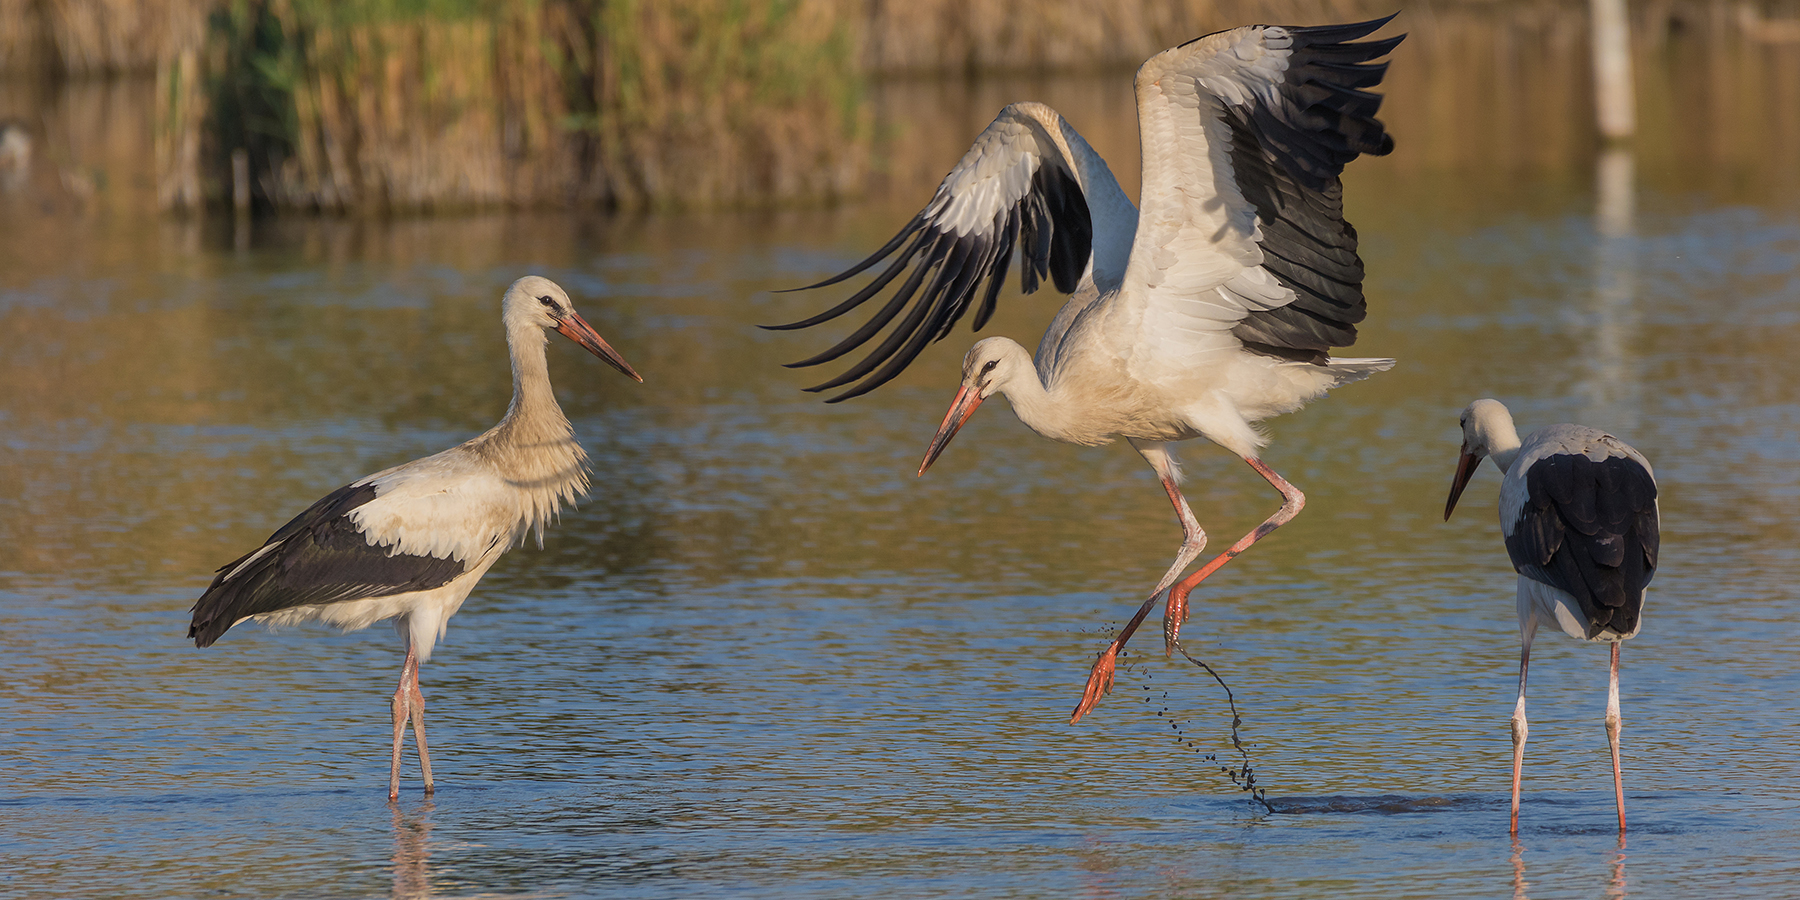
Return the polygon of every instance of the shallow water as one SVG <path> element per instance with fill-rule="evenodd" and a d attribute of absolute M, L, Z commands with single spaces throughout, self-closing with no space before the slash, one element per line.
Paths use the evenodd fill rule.
<path fill-rule="evenodd" d="M 0 890 L 33 896 L 972 896 L 1771 897 L 1800 881 L 1800 598 L 1799 468 L 1800 219 L 1792 143 L 1771 145 L 1766 165 L 1710 166 L 1669 133 L 1644 138 L 1631 215 L 1601 221 L 1590 154 L 1496 172 L 1480 157 L 1411 157 L 1403 153 L 1353 168 L 1347 205 L 1364 238 L 1372 312 L 1354 352 L 1400 358 L 1397 369 L 1272 423 L 1268 462 L 1309 493 L 1307 511 L 1197 592 L 1185 646 L 1232 686 L 1248 760 L 1272 812 L 1234 787 L 1229 707 L 1211 676 L 1142 635 L 1114 693 L 1079 727 L 1065 724 L 1090 661 L 1165 567 L 1180 535 L 1148 469 L 1126 446 L 1076 449 L 1035 438 L 999 404 L 978 416 L 925 479 L 911 476 L 952 394 L 964 331 L 873 397 L 829 407 L 796 389 L 824 376 L 781 369 L 828 339 L 752 329 L 816 310 L 823 296 L 767 293 L 839 270 L 904 221 L 920 193 L 831 211 L 603 219 L 539 214 L 396 222 L 257 222 L 247 235 L 216 225 L 10 209 L 0 263 Z M 401 658 L 390 632 L 236 629 L 206 652 L 183 641 L 187 609 L 219 563 L 238 555 L 332 486 L 476 434 L 503 411 L 508 389 L 496 298 L 526 270 L 554 277 L 648 381 L 636 386 L 563 341 L 552 345 L 552 378 L 596 466 L 596 492 L 535 545 L 508 554 L 471 597 L 423 673 L 439 790 L 424 800 L 411 765 L 399 805 L 385 803 L 387 703 Z M 1616 430 L 1657 463 L 1666 541 L 1643 632 L 1623 652 L 1629 845 L 1617 842 L 1604 732 L 1605 653 L 1550 634 L 1535 646 L 1522 835 L 1507 837 L 1508 722 L 1518 664 L 1510 572 L 1492 512 L 1499 477 L 1484 469 L 1448 525 L 1439 520 L 1457 448 L 1456 411 L 1478 395 L 1504 398 L 1525 428 L 1572 419 Z M 984 86 L 956 105 L 917 85 L 877 99 L 914 115 L 916 144 L 956 144 L 1002 100 L 1033 93 L 1062 107 L 1115 160 L 1131 153 L 1114 86 L 1075 79 Z M 1274 509 L 1274 494 L 1228 453 L 1188 449 L 1189 495 L 1217 547 Z M 1013 298 L 988 331 L 1030 340 L 1055 301 Z"/>

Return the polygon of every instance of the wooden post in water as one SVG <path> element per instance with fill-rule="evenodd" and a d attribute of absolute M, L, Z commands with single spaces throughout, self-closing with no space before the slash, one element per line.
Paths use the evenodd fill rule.
<path fill-rule="evenodd" d="M 1606 142 L 1617 142 L 1629 139 L 1635 132 L 1635 97 L 1632 75 L 1628 13 L 1625 0 L 1590 0 L 1592 44 L 1597 118 L 1600 132 Z"/>
<path fill-rule="evenodd" d="M 234 220 L 233 238 L 234 248 L 240 252 L 248 249 L 249 243 L 251 198 L 248 152 L 242 147 L 232 150 L 231 161 L 233 192 Z"/>
<path fill-rule="evenodd" d="M 240 216 L 248 214 L 251 203 L 248 153 L 243 147 L 232 151 L 231 162 L 233 189 L 232 199 L 236 214 Z"/>

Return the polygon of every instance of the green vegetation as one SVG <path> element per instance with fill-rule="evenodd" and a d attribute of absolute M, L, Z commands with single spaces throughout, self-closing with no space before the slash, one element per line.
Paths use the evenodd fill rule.
<path fill-rule="evenodd" d="M 256 202 L 265 206 L 346 211 L 418 210 L 500 205 L 707 206 L 816 200 L 846 192 L 861 179 L 868 146 L 851 27 L 823 0 L 505 0 L 493 4 L 458 0 L 234 0 L 211 15 L 204 61 L 207 79 L 203 165 L 213 185 L 228 185 L 232 151 L 248 153 Z"/>

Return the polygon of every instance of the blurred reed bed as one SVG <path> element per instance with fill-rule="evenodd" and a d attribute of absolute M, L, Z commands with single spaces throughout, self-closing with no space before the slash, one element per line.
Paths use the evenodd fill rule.
<path fill-rule="evenodd" d="M 19 71 L 26 59 L 59 72 L 154 71 L 153 172 L 154 206 L 179 210 L 232 201 L 234 152 L 248 162 L 246 186 L 258 207 L 359 213 L 509 207 L 616 208 L 737 206 L 815 202 L 870 191 L 928 189 L 972 133 L 1008 100 L 985 86 L 1070 72 L 1126 72 L 1152 52 L 1239 22 L 1340 22 L 1394 11 L 1388 0 L 692 0 L 142 0 L 0 0 L 0 71 Z M 1409 167 L 1450 167 L 1478 159 L 1485 172 L 1564 164 L 1595 149 L 1587 40 L 1588 8 L 1581 0 L 1436 0 L 1408 5 L 1390 30 L 1411 33 L 1395 55 L 1385 110 Z M 1800 137 L 1800 4 L 1793 0 L 1639 0 L 1631 6 L 1645 163 L 1791 151 Z M 884 106 L 881 98 L 923 93 L 970 112 L 968 127 L 946 136 L 911 127 L 934 116 Z M 1127 139 L 1107 154 L 1129 185 L 1136 158 L 1128 78 L 1105 112 Z M 140 40 L 120 43 L 113 31 L 140 22 Z M 9 114 L 8 91 L 0 81 L 0 117 Z M 1681 127 L 1685 117 L 1705 119 L 1706 127 Z M 1085 133 L 1108 126 L 1076 120 Z M 915 86 L 947 75 L 938 89 Z"/>
<path fill-rule="evenodd" d="M 319 0 L 274 0 L 234 5 L 214 15 L 204 65 L 205 85 L 189 81 L 160 95 L 176 106 L 206 105 L 205 150 L 196 161 L 205 173 L 227 173 L 232 151 L 248 153 L 256 201 L 276 207 L 344 211 L 404 211 L 501 206 L 712 206 L 822 200 L 851 191 L 861 180 L 868 145 L 851 31 L 827 0 L 685 0 L 676 3 L 581 0 L 474 4 L 451 0 L 323 2 Z M 191 205 L 191 198 L 170 196 L 169 205 Z"/>
<path fill-rule="evenodd" d="M 865 70 L 883 74 L 988 73 L 1032 71 L 1075 71 L 1135 67 L 1148 56 L 1206 33 L 1249 23 L 1312 24 L 1366 19 L 1416 7 L 1391 0 L 1007 0 L 879 0 L 866 6 Z M 845 3 L 846 11 L 860 4 Z"/>

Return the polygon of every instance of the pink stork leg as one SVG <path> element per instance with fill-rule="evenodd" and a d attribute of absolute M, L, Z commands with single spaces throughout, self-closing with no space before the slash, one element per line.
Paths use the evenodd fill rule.
<path fill-rule="evenodd" d="M 1205 550 L 1207 535 L 1198 522 L 1178 486 L 1179 469 L 1166 444 L 1132 440 L 1132 444 L 1155 470 L 1183 528 L 1183 542 L 1174 561 L 1150 595 L 1152 600 L 1171 587 L 1192 562 Z M 1172 653 L 1174 644 L 1171 640 L 1166 647 L 1166 653 Z M 1165 633 L 1169 630 L 1165 616 Z"/>
<path fill-rule="evenodd" d="M 1513 757 L 1511 795 L 1510 833 L 1516 838 L 1518 831 L 1518 820 L 1524 748 L 1528 735 L 1528 724 L 1526 714 L 1526 690 L 1529 654 L 1537 627 L 1537 621 L 1534 613 L 1521 622 L 1521 649 L 1518 694 L 1511 722 L 1511 734 L 1513 746 Z"/>
<path fill-rule="evenodd" d="M 434 780 L 427 745 L 424 722 L 424 699 L 421 688 L 418 667 L 415 661 L 410 697 L 411 719 L 417 749 L 420 759 L 424 793 L 428 795 L 434 794 Z"/>
<path fill-rule="evenodd" d="M 1171 590 L 1165 616 L 1165 637 L 1168 650 L 1172 650 L 1179 637 L 1180 627 L 1187 617 L 1187 600 L 1189 593 L 1211 574 L 1259 540 L 1293 519 L 1305 506 L 1304 494 L 1256 458 L 1246 458 L 1246 462 L 1283 495 L 1283 505 L 1263 523 L 1193 574 L 1176 585 Z"/>
<path fill-rule="evenodd" d="M 1186 597 L 1199 583 L 1250 546 L 1293 518 L 1304 508 L 1305 498 L 1300 491 L 1256 458 L 1246 458 L 1246 462 L 1283 494 L 1284 504 L 1263 523 L 1194 573 L 1171 587 L 1164 620 L 1166 648 L 1171 650 L 1179 637 L 1180 622 L 1186 617 Z M 1118 636 L 1098 657 L 1091 670 L 1082 699 L 1071 715 L 1070 724 L 1076 723 L 1096 705 L 1101 696 L 1109 692 L 1113 683 L 1117 655 L 1148 614 L 1157 599 L 1154 594 L 1138 611 Z M 1171 491 L 1178 498 L 1179 492 Z"/>
<path fill-rule="evenodd" d="M 409 646 L 400 679 L 392 701 L 393 729 L 389 793 L 390 802 L 398 798 L 405 727 L 410 717 L 418 749 L 426 794 L 433 793 L 434 787 L 425 736 L 423 716 L 424 699 L 419 684 L 417 653 Z"/>
<path fill-rule="evenodd" d="M 1620 738 L 1621 722 L 1619 700 L 1618 676 L 1621 642 L 1614 641 L 1611 645 L 1611 657 L 1608 700 L 1605 724 L 1611 750 L 1619 828 L 1622 837 L 1626 830 L 1620 755 Z"/>

